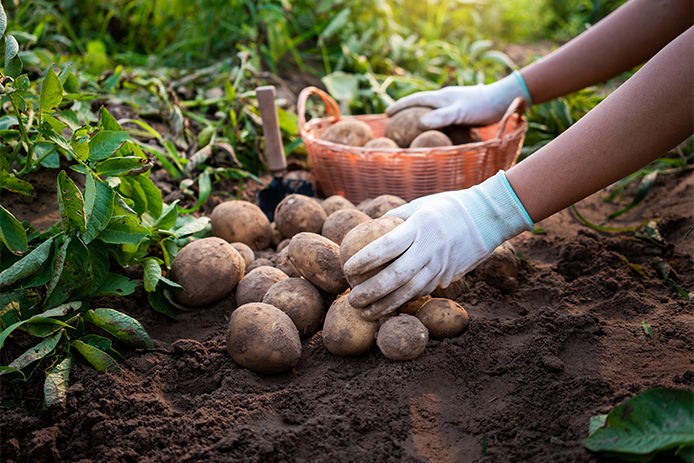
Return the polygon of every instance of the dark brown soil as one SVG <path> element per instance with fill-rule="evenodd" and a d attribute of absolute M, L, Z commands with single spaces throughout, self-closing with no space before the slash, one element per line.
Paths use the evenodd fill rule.
<path fill-rule="evenodd" d="M 547 234 L 524 234 L 511 242 L 524 258 L 517 289 L 509 295 L 470 277 L 469 288 L 458 300 L 469 312 L 471 323 L 460 337 L 430 342 L 421 358 L 401 363 L 389 361 L 376 350 L 361 358 L 339 358 L 325 351 L 319 334 L 304 341 L 302 357 L 294 371 L 276 376 L 262 376 L 237 366 L 225 351 L 225 328 L 234 304 L 230 299 L 204 309 L 180 313 L 176 322 L 147 309 L 142 287 L 132 297 L 99 301 L 140 318 L 155 341 L 155 351 L 127 351 L 121 374 L 101 374 L 83 365 L 73 368 L 65 410 L 41 411 L 40 371 L 26 389 L 3 383 L 2 461 L 277 461 L 546 462 L 601 461 L 582 447 L 591 415 L 604 413 L 624 399 L 654 386 L 694 387 L 694 317 L 691 304 L 658 277 L 650 261 L 657 256 L 669 264 L 681 287 L 691 291 L 694 286 L 694 222 L 694 171 L 660 177 L 645 202 L 614 225 L 635 224 L 657 216 L 665 248 L 634 239 L 633 234 L 603 234 L 584 227 L 566 209 L 540 224 Z M 577 205 L 586 217 L 598 222 L 616 208 L 595 195 Z M 649 277 L 645 280 L 628 263 L 641 265 Z M 653 327 L 653 339 L 642 330 L 644 319 Z"/>

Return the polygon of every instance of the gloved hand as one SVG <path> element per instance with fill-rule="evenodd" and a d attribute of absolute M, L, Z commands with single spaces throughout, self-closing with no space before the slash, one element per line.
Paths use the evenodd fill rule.
<path fill-rule="evenodd" d="M 506 110 L 514 99 L 519 96 L 525 99 L 526 107 L 532 106 L 531 98 L 523 79 L 517 70 L 513 73 L 498 81 L 491 84 L 470 86 L 450 86 L 434 91 L 423 91 L 402 98 L 386 109 L 386 115 L 391 116 L 403 109 L 413 106 L 426 106 L 436 109 L 420 119 L 420 128 L 425 129 L 435 129 L 455 124 L 474 126 L 488 125 L 500 120 Z"/>
<path fill-rule="evenodd" d="M 406 221 L 387 234 L 367 245 L 346 262 L 343 269 L 346 275 L 359 275 L 393 260 L 387 267 L 369 279 L 353 288 L 348 297 L 350 304 L 363 309 L 362 317 L 373 320 L 383 317 L 414 298 L 429 294 L 438 286 L 446 287 L 454 280 L 462 276 L 487 256 L 501 243 L 523 231 L 532 229 L 533 223 L 505 177 L 504 170 L 500 172 L 480 184 L 464 190 L 440 193 L 420 198 L 390 211 L 385 215 L 401 217 Z"/>

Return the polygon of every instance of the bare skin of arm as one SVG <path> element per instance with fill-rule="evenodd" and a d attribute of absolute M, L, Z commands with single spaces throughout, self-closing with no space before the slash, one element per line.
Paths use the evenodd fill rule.
<path fill-rule="evenodd" d="M 637 170 L 678 144 L 694 132 L 694 27 L 690 27 L 661 50 L 627 81 L 560 136 L 508 171 L 507 178 L 533 221 L 537 222 Z"/>
<path fill-rule="evenodd" d="M 662 48 L 692 25 L 694 16 L 694 3 L 690 0 L 631 0 L 589 29 L 549 55 L 529 65 L 520 71 L 534 103 L 539 104 L 606 80 L 620 74 L 649 59 Z"/>

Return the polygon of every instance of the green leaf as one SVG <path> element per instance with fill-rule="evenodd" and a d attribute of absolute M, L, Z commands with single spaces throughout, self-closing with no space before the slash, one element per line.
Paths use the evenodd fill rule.
<path fill-rule="evenodd" d="M 77 237 L 71 237 L 61 248 L 58 255 L 60 258 L 63 248 L 65 253 L 58 272 L 54 270 L 54 273 L 60 273 L 56 279 L 55 275 L 49 284 L 46 294 L 46 298 L 44 302 L 44 307 L 50 307 L 63 303 L 74 292 L 82 286 L 90 283 L 91 277 L 91 269 L 88 264 L 89 254 L 88 250 L 81 240 Z M 58 263 L 56 258 L 56 268 Z"/>
<path fill-rule="evenodd" d="M 158 217 L 162 214 L 163 208 L 163 204 L 161 192 L 157 186 L 153 183 L 148 174 L 140 174 L 131 178 L 138 183 L 145 195 L 147 203 L 147 212 L 153 217 Z"/>
<path fill-rule="evenodd" d="M 13 331 L 19 327 L 27 324 L 40 323 L 51 323 L 63 326 L 67 328 L 74 329 L 74 327 L 61 321 L 52 318 L 40 317 L 34 317 L 29 319 L 18 322 L 11 325 L 4 330 L 0 334 L 0 348 L 2 348 L 6 339 Z"/>
<path fill-rule="evenodd" d="M 60 405 L 64 404 L 67 396 L 68 383 L 69 379 L 69 375 L 72 363 L 71 357 L 68 356 L 53 367 L 47 374 L 44 384 L 44 407 L 50 407 L 56 405 Z"/>
<path fill-rule="evenodd" d="M 321 79 L 325 85 L 331 96 L 341 103 L 341 109 L 348 109 L 349 102 L 350 103 L 358 98 L 359 90 L 359 80 L 355 75 L 346 73 L 341 71 L 337 71 L 327 75 Z"/>
<path fill-rule="evenodd" d="M 102 128 L 108 131 L 122 131 L 122 127 L 120 125 L 117 121 L 103 105 L 100 109 L 100 124 Z"/>
<path fill-rule="evenodd" d="M 133 201 L 133 208 L 137 213 L 139 217 L 147 211 L 147 198 L 144 191 L 138 182 L 132 177 L 123 177 L 119 186 L 119 191 L 121 195 L 130 199 Z"/>
<path fill-rule="evenodd" d="M 111 221 L 105 229 L 99 234 L 99 239 L 107 243 L 114 244 L 126 244 L 137 245 L 145 238 L 149 235 L 149 230 L 141 225 L 134 216 L 123 216 L 113 217 Z"/>
<path fill-rule="evenodd" d="M 67 316 L 70 312 L 80 311 L 84 305 L 86 307 L 86 303 L 79 301 L 75 301 L 63 304 L 45 311 L 40 314 L 31 318 L 41 317 L 48 318 Z M 33 336 L 40 337 L 45 337 L 53 334 L 59 330 L 63 329 L 60 325 L 56 325 L 51 323 L 34 323 L 26 326 L 26 331 Z"/>
<path fill-rule="evenodd" d="M 629 211 L 639 204 L 647 195 L 655 181 L 659 172 L 658 170 L 654 170 L 643 177 L 639 186 L 639 187 L 630 204 L 624 208 L 611 214 L 604 220 L 603 224 Z"/>
<path fill-rule="evenodd" d="M 114 192 L 109 185 L 98 179 L 91 171 L 87 176 L 84 196 L 86 216 L 86 225 L 85 232 L 81 235 L 86 245 L 88 244 L 102 232 L 106 228 L 112 217 L 114 206 Z"/>
<path fill-rule="evenodd" d="M 11 174 L 6 171 L 0 171 L 0 187 L 12 192 L 22 194 L 28 196 L 34 196 L 34 188 L 31 184 L 26 181 L 16 177 L 14 174 Z"/>
<path fill-rule="evenodd" d="M 154 223 L 153 227 L 162 230 L 168 230 L 172 228 L 175 224 L 178 216 L 178 200 L 176 200 L 165 207 L 161 214 Z"/>
<path fill-rule="evenodd" d="M 33 274 L 39 270 L 50 254 L 51 247 L 54 239 L 51 237 L 34 249 L 21 259 L 5 270 L 0 273 L 0 288 L 9 286 Z"/>
<path fill-rule="evenodd" d="M 84 342 L 105 352 L 111 356 L 118 362 L 125 361 L 124 357 L 117 351 L 112 348 L 112 343 L 111 339 L 99 335 L 93 334 L 88 334 L 79 339 Z"/>
<path fill-rule="evenodd" d="M 320 39 L 324 41 L 330 38 L 335 34 L 343 29 L 348 24 L 351 12 L 350 8 L 346 8 L 335 15 L 328 25 L 324 28 L 320 34 Z"/>
<path fill-rule="evenodd" d="M 101 130 L 92 137 L 89 142 L 89 161 L 100 161 L 108 158 L 114 154 L 118 149 L 128 138 L 128 131 Z"/>
<path fill-rule="evenodd" d="M 597 430 L 585 440 L 586 447 L 591 451 L 605 453 L 611 456 L 638 456 L 651 457 L 661 451 L 694 445 L 694 415 L 691 410 L 694 402 L 694 391 L 664 388 L 653 388 L 625 401 L 608 413 L 605 425 Z"/>
<path fill-rule="evenodd" d="M 195 205 L 191 208 L 186 209 L 182 209 L 181 212 L 186 213 L 191 213 L 197 210 L 208 198 L 211 193 L 212 184 L 209 171 L 205 170 L 197 177 L 199 190 L 198 199 Z"/>
<path fill-rule="evenodd" d="M 204 216 L 197 218 L 190 216 L 181 216 L 192 220 L 186 220 L 184 225 L 174 230 L 174 234 L 176 238 L 180 238 L 188 236 L 198 232 L 204 230 L 210 222 L 209 218 Z"/>
<path fill-rule="evenodd" d="M 63 169 L 58 175 L 58 202 L 60 214 L 62 219 L 63 227 L 66 231 L 77 230 L 84 233 L 86 229 L 84 202 L 81 192 L 72 180 L 66 174 Z"/>
<path fill-rule="evenodd" d="M 38 344 L 32 347 L 26 351 L 8 365 L 13 368 L 22 369 L 32 363 L 43 358 L 53 351 L 63 335 L 63 330 L 60 331 L 44 339 Z M 0 371 L 0 375 L 4 374 Z"/>
<path fill-rule="evenodd" d="M 16 255 L 22 255 L 27 249 L 27 244 L 26 231 L 19 221 L 6 209 L 0 204 L 0 238 L 10 252 Z"/>
<path fill-rule="evenodd" d="M 7 19 L 4 7 L 0 1 L 0 36 L 5 34 L 6 30 L 7 23 Z"/>
<path fill-rule="evenodd" d="M 653 337 L 653 333 L 652 328 L 647 320 L 643 320 L 642 323 L 642 327 L 644 332 L 652 339 Z"/>
<path fill-rule="evenodd" d="M 147 164 L 147 160 L 134 156 L 124 156 L 108 159 L 97 164 L 96 163 L 95 170 L 99 175 L 114 176 L 125 174 L 138 169 Z"/>
<path fill-rule="evenodd" d="M 597 415 L 590 417 L 589 424 L 589 435 L 591 435 L 600 428 L 604 425 L 608 414 L 600 414 L 602 415 Z"/>
<path fill-rule="evenodd" d="M 170 318 L 175 320 L 176 318 L 175 310 L 173 306 L 167 299 L 164 295 L 162 285 L 158 285 L 160 286 L 153 292 L 148 293 L 148 298 L 150 305 L 154 310 L 167 316 Z"/>
<path fill-rule="evenodd" d="M 142 325 L 135 319 L 127 315 L 113 309 L 107 308 L 99 308 L 85 312 L 85 319 L 91 323 L 109 333 L 118 339 L 131 345 L 139 347 L 149 348 L 153 347 L 152 341 Z"/>
<path fill-rule="evenodd" d="M 20 289 L 12 291 L 0 291 L 0 329 L 4 330 L 11 325 L 29 317 L 35 312 L 42 298 L 41 294 L 34 290 Z"/>
<path fill-rule="evenodd" d="M 112 273 L 108 273 L 102 284 L 90 296 L 109 296 L 107 295 L 123 296 L 132 294 L 137 286 L 137 282 L 119 274 Z"/>
<path fill-rule="evenodd" d="M 58 106 L 62 102 L 63 96 L 63 90 L 62 85 L 52 66 L 49 67 L 41 87 L 40 100 L 40 110 L 46 112 Z"/>
<path fill-rule="evenodd" d="M 7 35 L 5 38 L 5 59 L 4 64 L 5 70 L 5 74 L 16 79 L 21 74 L 23 67 L 22 61 L 18 54 L 19 50 L 19 46 L 15 37 L 11 35 Z"/>
<path fill-rule="evenodd" d="M 71 346 L 75 348 L 97 371 L 104 372 L 108 371 L 113 372 L 119 372 L 120 369 L 116 361 L 107 353 L 80 340 L 76 340 L 72 342 Z"/>
<path fill-rule="evenodd" d="M 160 278 L 161 278 L 162 274 L 161 266 L 157 259 L 153 258 L 147 258 L 142 261 L 142 266 L 144 270 L 144 278 L 143 276 L 145 290 L 148 292 L 152 292 L 155 290 Z"/>

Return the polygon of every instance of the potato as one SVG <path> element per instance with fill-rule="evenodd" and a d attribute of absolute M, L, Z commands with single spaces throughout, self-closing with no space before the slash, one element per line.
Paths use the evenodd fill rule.
<path fill-rule="evenodd" d="M 449 137 L 453 145 L 458 145 L 477 142 L 481 141 L 481 138 L 477 130 L 468 126 L 458 125 L 451 125 L 441 129 L 441 131 Z"/>
<path fill-rule="evenodd" d="M 298 330 L 288 315 L 281 310 L 268 304 L 262 303 L 251 303 L 240 306 L 232 312 L 228 326 L 226 342 L 228 352 L 234 361 L 243 367 L 247 368 L 259 373 L 271 374 L 278 373 L 291 369 L 299 362 L 301 354 L 301 343 Z"/>
<path fill-rule="evenodd" d="M 289 245 L 289 243 L 291 239 L 289 238 L 285 238 L 281 240 L 276 247 L 276 251 L 279 252 L 280 252 Z"/>
<path fill-rule="evenodd" d="M 417 311 L 416 316 L 427 327 L 430 337 L 434 339 L 440 339 L 454 337 L 459 335 L 466 329 L 469 324 L 469 318 L 467 313 L 464 308 L 452 300 L 440 298 L 433 298 L 427 302 Z"/>
<path fill-rule="evenodd" d="M 255 255 L 253 251 L 249 246 L 244 243 L 240 242 L 235 242 L 230 244 L 237 250 L 244 260 L 246 268 L 254 261 Z"/>
<path fill-rule="evenodd" d="M 262 302 L 278 308 L 287 314 L 298 329 L 300 336 L 305 337 L 313 335 L 320 327 L 325 311 L 324 303 L 319 291 L 309 282 L 302 278 L 287 278 L 272 285 L 263 297 Z"/>
<path fill-rule="evenodd" d="M 213 235 L 220 237 L 231 243 L 236 242 L 244 243 L 254 250 L 260 250 L 268 247 L 272 239 L 272 229 L 267 218 L 260 208 L 250 202 L 237 200 L 224 202 L 215 207 L 210 217 Z"/>
<path fill-rule="evenodd" d="M 290 261 L 296 269 L 298 273 L 320 289 L 331 294 L 337 294 L 347 288 L 347 282 L 342 271 L 339 254 L 340 248 L 337 244 L 318 234 L 306 232 L 302 232 L 293 237 L 287 249 Z"/>
<path fill-rule="evenodd" d="M 382 148 L 391 149 L 391 148 L 395 149 L 399 148 L 398 144 L 393 140 L 389 138 L 385 137 L 378 137 L 380 138 L 375 138 L 370 141 L 364 145 L 364 148 L 377 149 L 384 149 Z"/>
<path fill-rule="evenodd" d="M 504 242 L 499 246 L 482 262 L 476 267 L 474 273 L 475 277 L 484 281 L 491 286 L 497 287 L 503 292 L 511 292 L 519 286 L 517 280 L 520 262 L 512 245 L 508 242 Z"/>
<path fill-rule="evenodd" d="M 433 109 L 426 107 L 410 107 L 397 112 L 394 116 L 390 118 L 385 128 L 385 136 L 395 141 L 398 146 L 402 148 L 407 148 L 418 135 L 424 131 L 419 128 L 419 119 Z"/>
<path fill-rule="evenodd" d="M 410 148 L 424 148 L 429 147 L 452 146 L 452 143 L 449 137 L 442 132 L 435 130 L 428 130 L 418 135 L 411 143 Z"/>
<path fill-rule="evenodd" d="M 364 320 L 361 316 L 361 311 L 348 303 L 348 294 L 343 294 L 334 301 L 326 314 L 322 332 L 323 341 L 327 350 L 335 355 L 346 356 L 354 356 L 361 355 L 369 351 L 375 343 L 375 337 L 378 327 L 378 322 Z"/>
<path fill-rule="evenodd" d="M 332 241 L 339 245 L 346 233 L 359 224 L 372 219 L 369 216 L 355 208 L 351 209 L 342 209 L 335 212 L 328 216 L 323 225 L 321 234 Z"/>
<path fill-rule="evenodd" d="M 340 144 L 359 147 L 363 146 L 373 138 L 373 133 L 371 127 L 364 122 L 352 119 L 346 119 L 338 122 L 333 125 L 324 132 L 321 138 L 324 140 Z"/>
<path fill-rule="evenodd" d="M 239 306 L 249 303 L 262 301 L 263 298 L 268 289 L 275 283 L 288 277 L 285 273 L 278 269 L 268 266 L 260 266 L 250 271 L 238 284 L 236 290 L 236 304 Z"/>
<path fill-rule="evenodd" d="M 405 221 L 396 217 L 381 217 L 381 218 L 369 220 L 358 225 L 345 235 L 340 246 L 339 256 L 341 265 L 344 266 L 347 260 L 368 244 L 389 232 Z M 387 265 L 387 263 L 375 269 L 355 276 L 346 277 L 350 286 L 354 287 L 377 273 Z"/>
<path fill-rule="evenodd" d="M 290 277 L 298 277 L 300 276 L 293 264 L 291 262 L 288 255 L 288 246 L 286 246 L 274 256 L 273 261 L 274 267 L 282 271 Z"/>
<path fill-rule="evenodd" d="M 271 259 L 262 257 L 259 257 L 254 260 L 246 269 L 246 273 L 248 273 L 255 269 L 263 266 L 267 266 L 274 267 L 274 263 Z"/>
<path fill-rule="evenodd" d="M 423 304 L 431 300 L 431 296 L 427 295 L 409 301 L 401 306 L 398 310 L 401 314 L 402 313 L 410 315 L 415 315 L 417 311 L 421 308 Z"/>
<path fill-rule="evenodd" d="M 278 231 L 286 238 L 290 238 L 301 232 L 305 232 L 320 233 L 324 222 L 327 217 L 326 213 L 317 201 L 307 196 L 296 194 L 292 194 L 285 197 L 277 206 L 275 212 L 275 221 Z"/>
<path fill-rule="evenodd" d="M 413 316 L 405 314 L 400 314 L 385 321 L 378 331 L 377 340 L 377 345 L 385 357 L 391 360 L 400 361 L 412 360 L 422 354 L 426 347 L 428 340 L 428 330 L 419 319 Z"/>
<path fill-rule="evenodd" d="M 175 299 L 180 303 L 187 306 L 196 307 L 207 305 L 223 298 L 233 291 L 245 273 L 245 264 L 243 258 L 231 245 L 221 238 L 209 237 L 189 242 L 176 256 L 172 264 L 172 274 L 175 281 L 182 286 L 183 290 L 174 294 Z"/>
<path fill-rule="evenodd" d="M 381 217 L 390 210 L 400 206 L 406 204 L 406 201 L 399 197 L 393 195 L 385 195 L 381 195 L 366 202 L 359 203 L 363 204 L 362 208 L 357 208 L 372 218 L 377 218 Z"/>
<path fill-rule="evenodd" d="M 273 221 L 271 224 L 272 234 L 271 243 L 272 247 L 277 248 L 281 242 L 284 238 L 277 228 L 276 223 Z"/>
<path fill-rule="evenodd" d="M 435 298 L 444 298 L 454 300 L 458 299 L 463 294 L 469 290 L 468 285 L 466 280 L 466 276 L 463 276 L 458 279 L 451 282 L 446 288 L 438 287 L 432 291 L 431 296 Z"/>
<path fill-rule="evenodd" d="M 333 213 L 338 210 L 345 209 L 354 209 L 355 207 L 353 203 L 345 198 L 339 195 L 333 195 L 322 201 L 321 205 L 326 213 L 328 217 Z"/>

